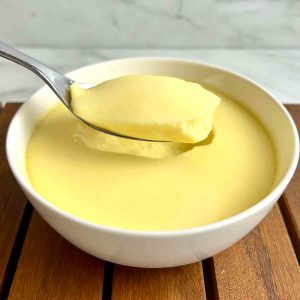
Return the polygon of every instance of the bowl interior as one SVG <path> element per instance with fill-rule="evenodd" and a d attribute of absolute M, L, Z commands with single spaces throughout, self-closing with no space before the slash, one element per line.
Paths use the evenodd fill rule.
<path fill-rule="evenodd" d="M 150 58 L 134 58 L 112 61 L 90 66 L 77 70 L 68 74 L 71 78 L 80 82 L 93 82 L 97 83 L 120 76 L 128 74 L 146 74 L 167 75 L 181 78 L 190 81 L 208 85 L 217 90 L 233 98 L 251 111 L 262 122 L 269 133 L 276 149 L 277 157 L 277 183 L 283 179 L 295 158 L 296 141 L 295 136 L 295 131 L 290 118 L 283 107 L 268 93 L 250 81 L 242 77 L 216 67 L 199 63 L 178 60 Z M 25 156 L 27 144 L 33 129 L 46 112 L 59 101 L 48 87 L 43 87 L 32 96 L 28 102 L 24 104 L 16 115 L 10 127 L 7 139 L 7 147 L 8 157 L 13 169 L 23 180 L 27 185 L 31 186 L 27 177 L 25 160 Z"/>

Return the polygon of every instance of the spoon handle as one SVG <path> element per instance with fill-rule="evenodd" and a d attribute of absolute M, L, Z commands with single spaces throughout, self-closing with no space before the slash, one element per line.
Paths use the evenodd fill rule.
<path fill-rule="evenodd" d="M 68 101 L 67 103 L 65 98 L 69 99 L 68 98 L 67 92 L 70 85 L 74 82 L 62 74 L 52 69 L 46 65 L 32 57 L 31 57 L 12 47 L 0 41 L 0 56 L 1 56 L 18 64 L 23 66 L 33 72 L 41 78 L 53 91 L 64 103 L 65 105 L 69 106 Z"/>

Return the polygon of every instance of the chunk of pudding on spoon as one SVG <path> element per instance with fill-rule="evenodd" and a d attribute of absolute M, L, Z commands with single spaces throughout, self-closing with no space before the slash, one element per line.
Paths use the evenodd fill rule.
<path fill-rule="evenodd" d="M 152 141 L 166 141 L 180 143 L 197 143 L 207 138 L 212 129 L 213 114 L 220 102 L 219 97 L 204 88 L 199 84 L 186 81 L 174 77 L 147 75 L 128 75 L 109 80 L 90 88 L 86 89 L 81 88 L 79 84 L 75 83 L 70 87 L 71 99 L 71 105 L 74 113 L 81 118 L 96 126 L 130 137 Z"/>

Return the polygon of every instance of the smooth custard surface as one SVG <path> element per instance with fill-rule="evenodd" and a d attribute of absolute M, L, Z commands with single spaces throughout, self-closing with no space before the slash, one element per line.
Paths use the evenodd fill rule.
<path fill-rule="evenodd" d="M 173 230 L 191 228 L 219 221 L 245 210 L 259 201 L 271 191 L 275 174 L 275 154 L 269 136 L 260 123 L 245 109 L 233 101 L 222 96 L 221 103 L 214 116 L 214 136 L 212 140 L 179 155 L 160 159 L 154 159 L 122 154 L 104 152 L 89 148 L 75 139 L 78 121 L 60 104 L 46 115 L 35 129 L 29 142 L 26 159 L 29 179 L 37 192 L 54 205 L 71 214 L 86 220 L 112 227 L 141 230 Z"/>

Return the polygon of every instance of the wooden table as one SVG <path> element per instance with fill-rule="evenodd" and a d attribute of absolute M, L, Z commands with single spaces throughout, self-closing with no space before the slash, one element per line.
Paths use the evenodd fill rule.
<path fill-rule="evenodd" d="M 140 299 L 269 299 L 300 299 L 300 271 L 298 262 L 300 255 L 300 168 L 279 202 L 261 224 L 241 241 L 229 249 L 214 257 L 188 266 L 165 269 L 143 269 L 120 266 L 97 259 L 81 251 L 66 241 L 48 226 L 28 202 L 16 183 L 7 164 L 4 146 L 7 126 L 20 104 L 7 104 L 0 114 L 0 265 L 0 299 Z M 288 107 L 300 129 L 300 106 L 289 105 Z"/>

